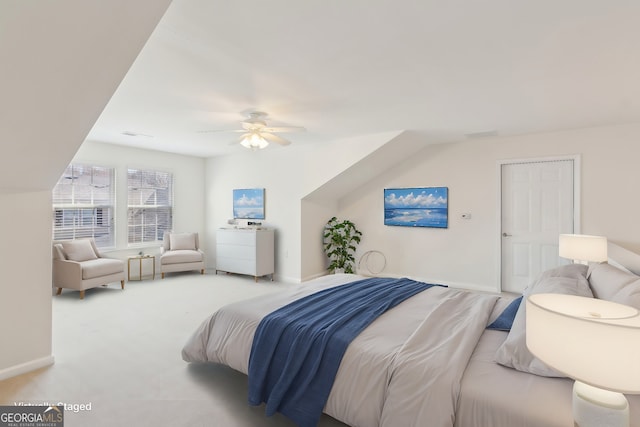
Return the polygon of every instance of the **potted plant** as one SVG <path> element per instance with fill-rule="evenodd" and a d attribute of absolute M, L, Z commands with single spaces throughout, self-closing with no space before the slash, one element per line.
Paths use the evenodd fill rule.
<path fill-rule="evenodd" d="M 325 226 L 323 238 L 324 250 L 330 261 L 329 270 L 335 272 L 354 273 L 353 266 L 355 259 L 354 254 L 358 243 L 360 243 L 362 233 L 356 227 L 354 223 L 348 220 L 339 221 L 336 217 L 332 217 Z"/>

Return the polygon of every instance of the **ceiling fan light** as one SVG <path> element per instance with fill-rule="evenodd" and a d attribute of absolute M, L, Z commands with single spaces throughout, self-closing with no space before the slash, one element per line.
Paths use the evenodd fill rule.
<path fill-rule="evenodd" d="M 240 144 L 245 147 L 253 150 L 266 148 L 270 144 L 258 134 L 254 133 L 247 137 L 243 138 Z"/>

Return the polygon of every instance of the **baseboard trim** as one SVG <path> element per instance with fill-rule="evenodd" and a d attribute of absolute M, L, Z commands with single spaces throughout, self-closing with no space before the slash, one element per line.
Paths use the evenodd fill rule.
<path fill-rule="evenodd" d="M 32 371 L 44 367 L 52 365 L 56 362 L 53 355 L 52 355 L 37 359 L 17 365 L 7 368 L 0 370 L 0 381 Z"/>
<path fill-rule="evenodd" d="M 307 276 L 298 281 L 301 283 L 307 282 L 307 281 L 315 279 L 330 274 L 328 271 L 325 271 L 318 273 Z"/>

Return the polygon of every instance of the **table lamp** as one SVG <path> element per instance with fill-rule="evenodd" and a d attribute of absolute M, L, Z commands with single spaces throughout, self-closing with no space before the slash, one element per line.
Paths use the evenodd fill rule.
<path fill-rule="evenodd" d="M 605 262 L 608 260 L 607 247 L 607 239 L 603 236 L 598 236 L 574 234 L 560 234 L 559 239 L 559 256 L 576 261 L 580 263 L 597 262 Z"/>
<path fill-rule="evenodd" d="M 560 294 L 533 294 L 526 299 L 526 345 L 532 353 L 550 366 L 574 379 L 573 394 L 573 415 L 576 427 L 629 427 L 629 407 L 626 397 L 621 393 L 640 394 L 640 315 L 635 308 L 599 299 Z"/>

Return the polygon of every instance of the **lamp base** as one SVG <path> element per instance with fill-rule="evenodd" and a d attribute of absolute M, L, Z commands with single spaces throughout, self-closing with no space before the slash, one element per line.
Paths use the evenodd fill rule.
<path fill-rule="evenodd" d="M 578 381 L 575 381 L 573 389 L 573 414 L 575 427 L 629 427 L 629 406 L 626 397 L 621 393 L 605 390 L 588 385 Z"/>

